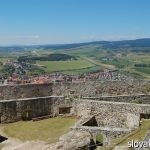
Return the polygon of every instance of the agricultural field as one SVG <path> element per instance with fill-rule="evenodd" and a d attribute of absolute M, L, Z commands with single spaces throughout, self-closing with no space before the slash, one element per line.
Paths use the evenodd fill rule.
<path fill-rule="evenodd" d="M 102 71 L 103 70 L 101 66 L 97 65 L 94 66 L 86 68 L 82 69 L 84 68 L 80 69 L 72 70 L 65 71 L 61 71 L 64 73 L 72 75 L 72 74 L 77 75 L 81 74 L 79 75 L 86 73 L 91 73 L 99 71 Z"/>
<path fill-rule="evenodd" d="M 134 67 L 134 71 L 135 70 L 138 72 L 142 72 L 142 73 L 150 75 L 150 68 L 146 68 L 142 67 L 143 68 L 138 67 Z"/>
<path fill-rule="evenodd" d="M 136 50 L 137 49 L 127 48 L 120 49 L 116 48 L 117 49 L 109 48 L 104 48 L 101 46 L 96 44 L 84 46 L 76 48 L 66 50 L 62 50 L 63 53 L 66 53 L 71 55 L 78 56 L 82 59 L 84 58 L 88 61 L 93 63 L 96 65 L 101 66 L 101 68 L 113 69 L 117 69 L 125 72 L 128 73 L 133 76 L 140 78 L 145 78 L 149 79 L 150 74 L 149 72 L 150 68 L 136 67 L 135 68 L 135 64 L 145 64 L 149 65 L 150 63 L 150 54 L 148 53 L 148 49 L 145 53 L 144 49 L 139 48 Z"/>
<path fill-rule="evenodd" d="M 149 69 L 150 61 L 150 56 L 145 54 L 145 53 L 140 54 L 132 53 L 128 53 L 127 55 L 123 55 L 120 53 L 119 52 L 120 56 L 118 57 L 117 55 L 119 54 L 115 53 L 111 56 L 110 55 L 106 53 L 103 57 L 96 56 L 94 57 L 88 57 L 88 59 L 96 62 L 100 64 L 105 68 L 112 69 L 118 69 L 122 71 L 124 71 L 130 74 L 131 75 L 142 78 L 149 78 L 150 74 L 150 67 Z M 136 64 L 145 64 L 148 66 L 146 67 L 135 67 Z M 103 60 L 104 57 L 107 60 Z"/>
<path fill-rule="evenodd" d="M 96 65 L 86 60 L 82 59 L 77 59 L 79 60 L 64 61 L 37 61 L 36 64 L 44 67 L 46 71 L 50 72 L 61 71 L 70 71 L 89 68 L 96 66 Z"/>
<path fill-rule="evenodd" d="M 62 72 L 74 74 L 81 74 L 85 73 L 94 72 L 105 69 L 116 70 L 116 69 L 124 72 L 135 77 L 140 78 L 150 79 L 150 47 L 143 47 L 143 42 L 145 41 L 147 44 L 147 40 L 141 40 L 136 41 L 127 41 L 109 42 L 99 41 L 101 42 L 82 43 L 66 45 L 49 45 L 32 47 L 14 47 L 6 48 L 8 52 L 1 57 L 1 61 L 5 62 L 7 59 L 11 59 L 16 60 L 20 57 L 24 56 L 30 58 L 28 60 L 32 58 L 37 58 L 37 60 L 33 59 L 31 63 L 35 65 L 31 70 L 28 75 L 37 75 L 45 73 L 58 72 Z M 46 59 L 50 59 L 50 54 L 54 54 L 56 60 L 46 60 Z M 134 66 L 138 64 L 146 64 L 148 67 L 140 67 Z M 63 60 L 62 58 L 63 55 L 68 55 L 67 58 L 71 60 Z M 61 61 L 55 56 L 62 55 Z M 129 45 L 128 47 L 124 47 L 124 45 Z M 78 58 L 76 60 L 71 58 Z M 44 58 L 45 56 L 45 60 L 42 60 Z"/>

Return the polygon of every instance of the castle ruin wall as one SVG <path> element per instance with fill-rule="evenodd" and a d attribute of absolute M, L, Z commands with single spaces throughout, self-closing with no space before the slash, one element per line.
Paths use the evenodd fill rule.
<path fill-rule="evenodd" d="M 150 94 L 150 81 L 140 81 L 134 80 L 132 81 L 102 81 L 104 82 L 97 81 L 93 81 L 74 83 L 53 83 L 52 92 L 53 90 L 53 95 L 67 95 L 71 92 L 69 91 L 74 91 L 74 95 L 78 96 L 87 97 L 93 97 L 108 96 L 125 95 L 129 95 L 146 94 Z"/>
<path fill-rule="evenodd" d="M 12 85 L 8 85 L 0 86 L 0 100 L 8 100 L 13 99 L 30 98 L 34 97 L 51 96 L 52 94 L 52 83 L 48 83 L 46 84 L 32 84 Z"/>
<path fill-rule="evenodd" d="M 84 118 L 86 116 L 95 116 L 96 120 L 97 120 L 98 126 L 104 127 L 109 127 L 128 128 L 135 128 L 139 126 L 140 120 L 140 114 L 150 114 L 150 105 L 144 104 L 135 104 L 129 103 L 111 102 L 102 101 L 88 100 L 75 100 L 77 101 L 73 104 L 74 106 L 74 111 L 78 117 Z"/>
<path fill-rule="evenodd" d="M 134 95 L 124 95 L 112 96 L 108 96 L 92 97 L 82 97 L 82 99 L 89 100 L 104 101 L 120 102 L 130 103 L 145 104 L 150 104 L 150 94 L 138 94 Z"/>
<path fill-rule="evenodd" d="M 55 96 L 48 96 L 50 97 L 45 97 L 27 98 L 23 99 L 11 100 L 0 101 L 0 122 L 3 123 L 13 122 L 24 119 L 31 119 L 37 117 L 48 115 L 54 116 L 59 115 L 59 108 L 62 107 L 66 107 L 66 106 L 70 107 L 72 106 L 70 100 L 68 99 L 64 99 L 64 97 L 63 96 L 59 96 L 53 97 Z"/>

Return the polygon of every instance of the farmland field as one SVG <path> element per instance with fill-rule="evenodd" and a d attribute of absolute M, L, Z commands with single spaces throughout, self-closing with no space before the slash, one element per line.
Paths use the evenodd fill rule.
<path fill-rule="evenodd" d="M 139 72 L 140 72 L 150 75 L 150 68 L 145 68 L 135 67 L 134 69 Z"/>
<path fill-rule="evenodd" d="M 97 65 L 95 66 L 94 66 L 86 68 L 82 69 L 84 68 L 80 69 L 72 70 L 65 71 L 61 71 L 64 73 L 69 74 L 77 74 L 75 75 L 86 73 L 90 73 L 100 71 L 102 70 L 102 67 Z"/>
<path fill-rule="evenodd" d="M 96 65 L 86 60 L 77 59 L 79 60 L 65 61 L 37 61 L 36 65 L 37 64 L 38 65 L 42 65 L 48 72 L 61 71 L 67 71 L 71 70 L 84 69 L 88 68 L 93 67 Z"/>
<path fill-rule="evenodd" d="M 92 72 L 94 72 L 105 69 L 115 70 L 119 70 L 124 72 L 129 75 L 133 76 L 137 78 L 141 78 L 150 79 L 150 67 L 149 69 L 150 63 L 150 58 L 149 47 L 147 48 L 143 47 L 139 47 L 135 48 L 131 46 L 124 48 L 124 44 L 120 47 L 118 48 L 116 43 L 113 43 L 117 46 L 115 47 L 108 44 L 108 48 L 106 43 L 105 42 L 99 43 L 95 42 L 97 43 L 87 43 L 76 46 L 73 45 L 68 47 L 69 46 L 55 47 L 47 47 L 41 46 L 40 48 L 36 47 L 26 48 L 22 50 L 24 51 L 15 51 L 1 55 L 0 57 L 0 61 L 4 63 L 8 60 L 16 60 L 20 57 L 24 56 L 30 58 L 39 58 L 29 63 L 34 66 L 33 67 L 32 69 L 28 71 L 28 75 L 40 75 L 46 73 L 56 72 L 60 72 L 72 74 L 82 74 Z M 47 57 L 51 54 L 55 54 L 57 56 L 61 54 L 62 55 L 70 55 L 71 57 L 75 57 L 77 60 L 69 58 L 68 60 L 62 60 L 62 57 L 59 61 L 60 56 L 56 57 L 54 61 L 50 60 L 49 61 Z M 136 66 L 141 64 L 143 64 L 147 66 L 148 67 L 138 67 Z M 3 67 L 5 66 L 0 66 L 0 71 Z M 105 43 L 106 45 L 107 46 L 102 45 Z M 44 59 L 45 56 L 45 61 Z"/>

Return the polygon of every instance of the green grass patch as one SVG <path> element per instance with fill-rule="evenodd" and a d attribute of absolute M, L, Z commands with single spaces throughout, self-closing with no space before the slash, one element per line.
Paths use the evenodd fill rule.
<path fill-rule="evenodd" d="M 0 65 L 0 71 L 4 70 L 3 69 L 3 66 Z M 0 73 L 1 75 L 1 71 Z"/>
<path fill-rule="evenodd" d="M 52 143 L 58 141 L 59 137 L 64 134 L 68 132 L 70 128 L 75 122 L 75 118 L 71 117 L 65 118 L 60 118 L 56 117 L 58 118 L 52 118 L 39 121 L 34 122 L 32 121 L 23 122 L 23 121 L 18 122 L 5 125 L 1 125 L 2 132 L 3 132 L 9 137 L 11 137 L 19 139 L 23 141 L 30 140 L 38 140 L 45 141 L 48 143 Z"/>
<path fill-rule="evenodd" d="M 92 66 L 94 67 L 90 67 L 83 69 L 79 69 L 68 71 L 63 71 L 64 73 L 69 74 L 78 74 L 76 75 L 87 73 L 91 73 L 96 72 L 101 70 L 103 69 L 99 66 Z"/>
<path fill-rule="evenodd" d="M 28 73 L 29 76 L 36 75 L 40 75 L 45 73 L 45 72 L 44 68 L 39 66 L 39 67 L 35 65 L 32 65 L 32 66 L 29 72 Z"/>
<path fill-rule="evenodd" d="M 97 134 L 99 135 L 96 135 L 96 141 L 102 143 L 103 143 L 103 136 L 101 134 Z"/>
<path fill-rule="evenodd" d="M 37 64 L 45 66 L 47 71 L 50 72 L 61 71 L 74 70 L 87 68 L 92 67 L 95 65 L 85 60 L 79 59 L 78 60 L 66 61 L 37 61 Z"/>
<path fill-rule="evenodd" d="M 134 67 L 134 71 L 135 70 L 139 72 L 146 73 L 144 74 L 149 74 L 150 76 L 150 68 L 142 67 Z"/>
<path fill-rule="evenodd" d="M 127 67 L 131 65 L 131 62 L 129 60 L 121 59 L 111 59 L 113 60 L 105 61 L 101 61 L 104 63 L 113 65 L 117 67 L 118 68 L 123 68 Z"/>

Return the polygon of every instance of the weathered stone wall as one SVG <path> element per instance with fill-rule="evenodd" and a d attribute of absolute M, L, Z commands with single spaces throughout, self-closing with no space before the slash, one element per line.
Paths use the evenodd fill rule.
<path fill-rule="evenodd" d="M 149 94 L 150 92 L 150 81 L 140 81 L 134 80 L 132 81 L 105 81 L 101 82 L 99 81 L 95 82 L 91 81 L 83 83 L 57 83 L 39 84 L 35 84 L 15 85 L 10 85 L 0 86 L 0 100 L 5 100 L 23 98 L 38 97 L 54 95 L 60 96 L 61 95 L 67 96 L 72 94 L 70 91 L 74 91 L 73 92 L 73 95 L 77 97 L 81 96 L 86 97 L 95 97 L 116 95 L 130 95 L 145 94 Z"/>
<path fill-rule="evenodd" d="M 50 84 L 33 84 L 17 85 L 10 85 L 0 86 L 0 100 L 6 100 L 13 99 L 26 98 L 37 97 L 48 96 L 52 95 L 52 83 L 48 83 Z"/>
<path fill-rule="evenodd" d="M 28 115 L 32 117 L 36 117 L 49 114 L 54 115 L 52 116 L 58 115 L 59 111 L 59 107 L 73 107 L 71 113 L 76 113 L 74 107 L 75 107 L 74 102 L 74 98 L 78 98 L 80 96 L 99 97 L 98 102 L 97 99 L 91 102 L 88 98 L 86 101 L 78 101 L 80 102 L 77 109 L 77 115 L 85 115 L 87 114 L 96 115 L 98 122 L 100 126 L 117 126 L 119 127 L 134 126 L 138 125 L 139 109 L 142 107 L 138 107 L 134 104 L 129 105 L 124 103 L 117 103 L 118 102 L 129 102 L 144 103 L 149 104 L 150 81 L 144 81 L 128 82 L 118 81 L 110 82 L 106 82 L 98 82 L 76 83 L 60 83 L 38 84 L 19 85 L 7 86 L 0 86 L 0 110 L 1 122 L 9 122 L 21 119 L 23 115 Z M 112 95 L 119 95 L 122 94 L 129 94 L 129 96 L 120 96 L 116 97 Z M 112 101 L 117 102 L 114 103 L 100 102 L 101 101 Z M 133 120 L 131 124 L 129 126 L 129 120 Z M 66 98 L 61 98 L 58 96 L 63 96 Z M 143 111 L 147 110 L 149 114 L 150 113 L 148 109 L 143 110 Z M 102 94 L 106 95 L 102 97 L 100 97 Z M 141 94 L 143 95 L 137 95 L 137 93 Z M 44 97 L 48 95 L 50 97 Z M 132 96 L 135 94 L 137 96 Z"/>
<path fill-rule="evenodd" d="M 3 123 L 13 122 L 24 119 L 23 118 L 23 117 L 27 117 L 27 118 L 31 119 L 35 117 L 45 116 L 46 115 L 50 115 L 54 116 L 59 114 L 59 107 L 66 107 L 66 106 L 70 107 L 72 106 L 70 100 L 68 99 L 64 99 L 64 97 L 54 97 L 48 96 L 50 97 L 42 97 L 30 98 L 14 100 L 10 100 L 0 101 L 0 122 Z"/>
<path fill-rule="evenodd" d="M 82 117 L 93 115 L 96 119 L 98 124 L 98 126 L 105 127 L 103 126 L 110 127 L 129 128 L 134 128 L 139 126 L 140 116 L 140 114 L 150 114 L 150 105 L 142 104 L 121 103 L 119 102 L 109 102 L 90 100 L 75 100 L 77 101 L 73 104 L 74 106 L 74 114 L 75 112 L 77 116 Z"/>
<path fill-rule="evenodd" d="M 101 101 L 105 101 L 120 102 L 132 103 L 143 104 L 150 104 L 150 94 L 145 94 L 147 95 L 143 94 L 139 94 L 135 95 L 123 95 L 113 96 L 109 96 L 93 97 L 82 97 L 82 99 L 91 100 Z"/>
<path fill-rule="evenodd" d="M 58 100 L 52 99 L 51 110 L 53 112 L 53 116 L 55 116 L 59 115 L 59 108 L 65 107 L 69 107 L 68 108 L 70 107 L 70 115 L 72 114 L 71 109 L 72 111 L 72 106 L 73 100 L 71 99 L 66 99 L 65 97 L 63 98 L 62 98 Z"/>
<path fill-rule="evenodd" d="M 146 94 L 150 93 L 150 81 L 142 81 L 135 80 L 131 81 L 102 81 L 104 82 L 96 81 L 94 83 L 94 81 L 82 83 L 54 83 L 53 86 L 53 95 L 68 95 L 70 91 L 74 91 L 74 95 L 78 95 L 86 97 L 97 97 L 105 95 L 105 96 L 118 95 L 131 95 L 142 94 Z"/>
<path fill-rule="evenodd" d="M 114 128 L 108 127 L 110 128 L 106 127 L 107 128 L 103 127 L 94 127 L 82 126 L 78 126 L 80 127 L 75 127 L 71 128 L 72 130 L 81 131 L 85 131 L 89 132 L 92 136 L 95 142 L 96 142 L 96 135 L 100 134 L 103 135 L 103 145 L 107 145 L 111 144 L 112 139 L 115 139 L 116 137 L 120 137 L 132 131 L 130 129 L 118 128 Z"/>

